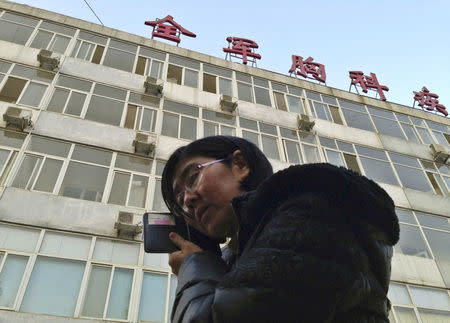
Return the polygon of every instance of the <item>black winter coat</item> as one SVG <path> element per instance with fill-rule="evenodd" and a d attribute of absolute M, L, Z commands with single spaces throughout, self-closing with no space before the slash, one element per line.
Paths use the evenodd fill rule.
<path fill-rule="evenodd" d="M 399 239 L 399 227 L 392 200 L 376 183 L 354 172 L 327 164 L 308 164 L 288 168 L 275 174 L 262 183 L 256 191 L 245 193 L 231 201 L 240 226 L 234 254 L 228 249 L 223 259 L 209 251 L 197 252 L 186 257 L 179 271 L 177 293 L 172 314 L 173 322 L 368 322 L 387 322 L 390 305 L 387 295 L 391 267 L 392 247 Z"/>

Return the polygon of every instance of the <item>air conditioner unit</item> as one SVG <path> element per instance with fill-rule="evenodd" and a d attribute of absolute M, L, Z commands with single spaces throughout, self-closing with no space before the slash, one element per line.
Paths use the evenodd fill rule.
<path fill-rule="evenodd" d="M 163 88 L 163 82 L 153 77 L 148 76 L 145 82 L 144 83 L 145 93 L 149 94 L 153 96 L 160 97 L 162 96 Z"/>
<path fill-rule="evenodd" d="M 444 146 L 439 144 L 431 144 L 430 147 L 432 151 L 434 161 L 445 164 L 450 158 L 450 150 Z"/>
<path fill-rule="evenodd" d="M 156 145 L 157 138 L 156 135 L 147 133 L 137 132 L 132 144 L 133 145 L 135 149 L 135 153 L 141 154 L 147 156 L 154 152 Z"/>
<path fill-rule="evenodd" d="M 114 225 L 114 228 L 117 229 L 117 233 L 118 237 L 131 239 L 135 237 L 136 235 L 142 232 L 142 228 L 138 225 L 137 224 L 133 224 L 134 214 L 132 213 L 120 211 L 119 212 L 118 218 Z"/>
<path fill-rule="evenodd" d="M 37 58 L 40 63 L 40 68 L 51 71 L 56 72 L 57 72 L 59 67 L 60 61 L 58 57 L 52 57 L 52 51 L 41 49 L 38 55 L 37 54 Z"/>
<path fill-rule="evenodd" d="M 230 112 L 234 112 L 238 105 L 238 103 L 237 99 L 231 96 L 223 94 L 221 94 L 220 97 L 220 106 L 223 111 Z"/>
<path fill-rule="evenodd" d="M 23 109 L 16 107 L 8 107 L 6 111 L 3 115 L 3 120 L 6 121 L 6 126 L 14 128 L 19 129 L 22 131 L 27 127 L 32 125 L 31 116 L 32 118 L 32 112 L 28 110 Z"/>
<path fill-rule="evenodd" d="M 311 131 L 315 124 L 315 121 L 311 120 L 309 116 L 308 115 L 300 114 L 298 117 L 297 122 L 298 120 L 298 126 L 299 130 L 306 131 Z"/>

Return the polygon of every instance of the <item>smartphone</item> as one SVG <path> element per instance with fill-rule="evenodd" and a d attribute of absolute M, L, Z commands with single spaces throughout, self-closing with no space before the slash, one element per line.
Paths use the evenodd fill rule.
<path fill-rule="evenodd" d="M 150 253 L 171 253 L 176 251 L 180 249 L 169 239 L 169 232 L 176 232 L 176 223 L 171 214 L 167 212 L 148 212 L 143 215 L 143 226 L 144 246 L 145 252 Z"/>
<path fill-rule="evenodd" d="M 169 232 L 175 232 L 187 240 L 192 242 L 197 245 L 203 250 L 208 250 L 221 256 L 220 243 L 224 243 L 224 241 L 211 238 L 189 226 L 182 217 L 175 217 L 169 212 L 148 212 L 143 214 L 143 226 L 144 248 L 145 252 L 150 253 L 170 253 L 180 250 L 169 238 Z"/>

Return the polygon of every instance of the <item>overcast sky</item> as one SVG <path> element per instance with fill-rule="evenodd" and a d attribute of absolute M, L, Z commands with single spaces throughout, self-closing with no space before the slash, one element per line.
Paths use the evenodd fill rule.
<path fill-rule="evenodd" d="M 450 111 L 450 1 L 384 0 L 371 1 L 365 0 L 318 0 L 238 1 L 170 0 L 160 1 L 130 0 L 124 1 L 102 0 L 87 0 L 106 26 L 147 37 L 151 36 L 151 27 L 144 25 L 144 21 L 165 17 L 168 13 L 185 28 L 197 34 L 196 38 L 183 37 L 179 46 L 221 58 L 226 57 L 221 48 L 227 47 L 226 36 L 249 38 L 257 42 L 262 59 L 258 63 L 259 68 L 287 74 L 291 64 L 291 55 L 312 56 L 316 62 L 326 65 L 327 85 L 347 91 L 350 83 L 348 70 L 360 70 L 367 74 L 376 73 L 380 83 L 389 87 L 389 92 L 385 93 L 388 101 L 410 106 L 413 102 L 413 92 L 425 86 L 432 92 L 438 94 L 440 102 Z M 23 0 L 18 2 L 89 21 L 99 23 L 83 0 Z M 368 95 L 374 96 L 374 92 L 369 91 Z"/>

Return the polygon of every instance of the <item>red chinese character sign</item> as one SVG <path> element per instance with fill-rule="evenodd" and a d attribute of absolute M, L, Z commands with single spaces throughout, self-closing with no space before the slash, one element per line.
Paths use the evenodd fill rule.
<path fill-rule="evenodd" d="M 379 83 L 375 73 L 370 73 L 370 76 L 365 75 L 360 71 L 349 71 L 349 77 L 351 78 L 351 82 L 349 92 L 353 84 L 357 91 L 357 86 L 360 86 L 363 92 L 367 94 L 369 88 L 377 92 L 381 100 L 386 101 L 386 98 L 383 91 L 389 91 L 389 88 L 387 86 L 381 85 Z"/>
<path fill-rule="evenodd" d="M 440 113 L 441 113 L 446 116 L 448 116 L 448 112 L 446 110 L 445 106 L 439 103 L 438 99 L 438 95 L 434 93 L 430 93 L 430 91 L 424 86 L 422 89 L 422 91 L 418 92 L 413 91 L 414 95 L 414 107 L 417 100 L 419 106 L 429 111 L 433 111 L 435 110 Z"/>
<path fill-rule="evenodd" d="M 305 61 L 302 56 L 292 55 L 292 65 L 289 71 L 290 74 L 294 73 L 295 75 L 299 75 L 305 78 L 316 79 L 317 81 L 325 83 L 326 79 L 325 66 L 322 64 L 314 62 L 312 57 L 308 57 Z M 308 75 L 312 75 L 309 78 Z"/>
<path fill-rule="evenodd" d="M 259 47 L 256 42 L 252 40 L 243 38 L 233 37 L 227 37 L 226 39 L 229 44 L 228 48 L 223 48 L 223 52 L 227 53 L 225 59 L 229 56 L 231 62 L 231 57 L 236 57 L 242 59 L 243 64 L 247 64 L 248 60 L 253 64 L 251 65 L 256 65 L 256 59 L 261 59 L 261 55 L 256 53 L 255 50 Z"/>
<path fill-rule="evenodd" d="M 176 42 L 178 46 L 181 40 L 180 37 L 181 34 L 187 36 L 196 38 L 196 34 L 195 34 L 184 28 L 173 20 L 173 16 L 168 15 L 162 19 L 158 19 L 154 21 L 146 21 L 145 24 L 153 27 L 152 38 L 157 37 L 165 39 L 171 41 Z"/>

